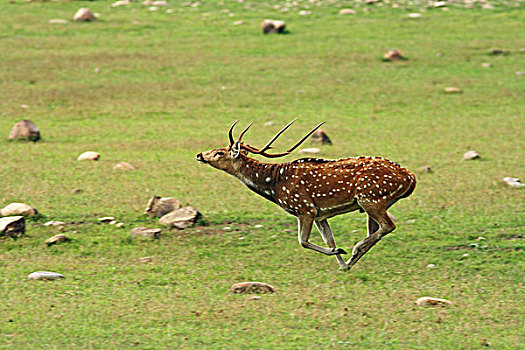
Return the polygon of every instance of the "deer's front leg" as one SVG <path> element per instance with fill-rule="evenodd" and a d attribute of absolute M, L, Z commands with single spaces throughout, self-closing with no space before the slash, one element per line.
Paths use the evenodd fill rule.
<path fill-rule="evenodd" d="M 310 216 L 302 216 L 298 218 L 298 236 L 301 247 L 311 249 L 326 255 L 347 254 L 343 249 L 332 247 L 334 248 L 327 248 L 319 246 L 309 242 L 312 227 L 314 220 L 314 218 Z"/>
<path fill-rule="evenodd" d="M 326 219 L 319 221 L 315 220 L 315 226 L 316 226 L 324 241 L 332 250 L 337 250 L 336 244 L 330 227 Z M 347 266 L 344 260 L 339 253 L 335 255 L 337 259 L 342 268 Z M 338 250 L 343 252 L 340 254 L 346 254 L 345 250 L 340 249 Z"/>

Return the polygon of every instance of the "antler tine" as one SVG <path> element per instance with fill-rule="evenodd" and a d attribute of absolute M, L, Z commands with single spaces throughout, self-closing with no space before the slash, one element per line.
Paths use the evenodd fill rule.
<path fill-rule="evenodd" d="M 286 151 L 285 153 L 290 153 L 292 152 L 298 147 L 310 136 L 319 128 L 324 124 L 327 122 L 322 122 L 315 127 L 307 134 L 297 143 L 291 148 Z"/>
<path fill-rule="evenodd" d="M 250 128 L 253 123 L 252 121 L 241 133 L 238 139 L 238 142 L 240 142 L 246 131 Z"/>
<path fill-rule="evenodd" d="M 230 146 L 232 146 L 233 145 L 235 141 L 234 141 L 232 133 L 235 125 L 237 124 L 239 120 L 236 120 L 231 126 L 229 130 L 228 137 L 229 135 Z"/>
<path fill-rule="evenodd" d="M 262 153 L 269 149 L 275 140 L 294 123 L 297 119 L 295 118 L 278 132 L 263 148 L 261 148 L 259 152 Z"/>

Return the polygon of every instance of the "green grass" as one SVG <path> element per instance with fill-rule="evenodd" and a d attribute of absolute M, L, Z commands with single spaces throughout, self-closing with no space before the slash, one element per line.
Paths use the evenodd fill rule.
<path fill-rule="evenodd" d="M 525 178 L 524 77 L 515 73 L 524 70 L 523 40 L 524 6 L 519 2 L 495 2 L 496 10 L 466 9 L 459 3 L 446 12 L 429 7 L 420 19 L 410 20 L 405 15 L 422 10 L 424 5 L 370 6 L 371 12 L 362 12 L 365 5 L 347 1 L 316 6 L 304 1 L 285 14 L 271 7 L 285 2 L 204 2 L 198 9 L 171 2 L 172 13 L 152 12 L 138 3 L 112 9 L 109 2 L 0 2 L 0 136 L 0 206 L 19 201 L 35 206 L 43 216 L 28 220 L 28 238 L 0 241 L 0 349 L 94 348 L 328 349 L 476 349 L 488 342 L 493 349 L 519 349 L 525 341 L 523 309 L 524 191 L 504 186 L 500 179 L 506 176 Z M 321 120 L 335 145 L 322 147 L 322 158 L 380 154 L 414 171 L 427 164 L 434 172 L 419 174 L 416 192 L 390 210 L 399 219 L 397 230 L 382 240 L 349 273 L 336 273 L 337 261 L 298 246 L 295 219 L 240 185 L 235 179 L 194 161 L 198 152 L 227 145 L 227 128 L 236 119 L 256 122 L 245 138 L 253 146 L 263 145 L 282 125 L 294 117 L 300 119 L 276 144 L 276 149 L 284 150 Z M 129 229 L 136 226 L 158 227 L 157 221 L 142 215 L 148 199 L 153 195 L 173 196 L 203 211 L 205 225 L 182 231 L 164 231 L 160 241 L 130 241 Z M 365 235 L 366 218 L 361 214 L 353 213 L 330 220 L 338 246 L 348 250 Z M 229 293 L 230 285 L 250 279 L 274 284 L 278 292 L 255 301 Z M 36 144 L 6 141 L 12 125 L 22 119 L 30 119 L 40 127 L 44 139 Z M 58 230 L 42 226 L 48 220 L 75 222 L 64 231 L 73 242 L 49 247 L 42 242 Z M 48 24 L 50 18 L 71 18 L 77 8 L 87 6 L 101 15 L 94 23 Z M 288 35 L 261 35 L 260 22 L 265 18 L 284 19 L 289 27 Z M 28 274 L 41 269 L 63 273 L 67 279 L 44 283 L 26 280 Z M 455 304 L 445 308 L 418 308 L 413 302 L 426 295 L 449 299 Z M 392 47 L 404 51 L 408 61 L 385 63 L 380 57 Z M 100 162 L 76 162 L 76 156 L 90 149 L 102 154 Z M 97 217 L 112 215 L 127 225 L 121 229 L 97 223 Z M 129 173 L 112 171 L 117 161 L 128 161 L 138 169 Z M 482 159 L 462 162 L 462 154 L 474 148 Z M 508 56 L 488 56 L 488 50 L 496 47 L 512 51 Z M 358 15 L 341 16 L 337 14 L 344 6 L 358 9 Z M 463 94 L 445 95 L 444 87 L 459 86 Z M 138 257 L 153 256 L 153 263 L 139 264 Z M 311 16 L 298 15 L 307 3 Z M 233 26 L 235 20 L 245 20 L 245 25 Z M 481 68 L 483 62 L 492 63 L 492 68 Z M 219 11 L 228 8 L 233 16 Z M 269 120 L 278 125 L 263 126 Z"/>

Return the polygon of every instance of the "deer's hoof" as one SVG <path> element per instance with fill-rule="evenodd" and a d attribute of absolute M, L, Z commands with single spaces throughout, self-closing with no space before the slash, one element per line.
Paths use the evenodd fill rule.
<path fill-rule="evenodd" d="M 332 248 L 332 254 L 347 254 L 347 253 L 344 249 L 340 248 Z"/>
<path fill-rule="evenodd" d="M 338 271 L 345 272 L 350 270 L 351 266 L 347 265 L 343 266 L 341 266 Z"/>

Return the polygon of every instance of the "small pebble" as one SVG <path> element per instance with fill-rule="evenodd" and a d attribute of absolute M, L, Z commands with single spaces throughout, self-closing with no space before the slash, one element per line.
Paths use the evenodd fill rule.
<path fill-rule="evenodd" d="M 429 264 L 425 267 L 430 268 L 436 268 L 436 265 L 434 264 Z"/>
<path fill-rule="evenodd" d="M 35 280 L 56 280 L 65 277 L 62 275 L 54 272 L 44 271 L 38 271 L 32 273 L 28 275 L 28 279 Z"/>

